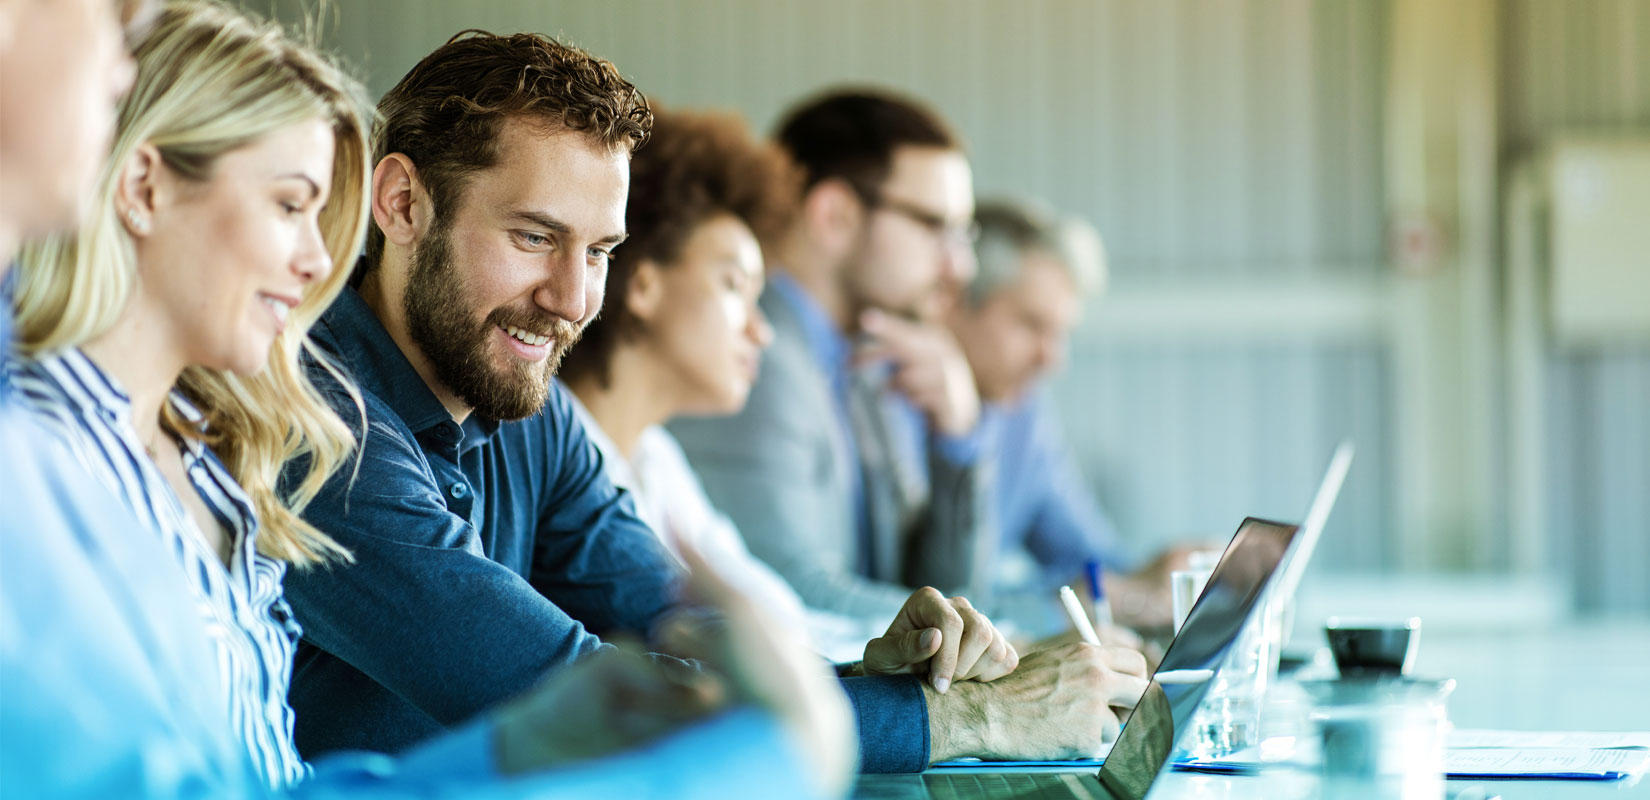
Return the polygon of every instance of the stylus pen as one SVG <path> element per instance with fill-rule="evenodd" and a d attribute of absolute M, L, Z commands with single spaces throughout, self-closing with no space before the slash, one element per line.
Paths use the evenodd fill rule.
<path fill-rule="evenodd" d="M 1111 606 L 1104 589 L 1102 574 L 1102 565 L 1098 559 L 1090 559 L 1085 562 L 1085 574 L 1096 624 L 1102 627 L 1109 627 L 1115 624 Z"/>
<path fill-rule="evenodd" d="M 1100 640 L 1092 624 L 1084 612 L 1076 595 L 1069 585 L 1060 586 L 1059 594 L 1062 604 L 1072 624 L 1086 643 L 1097 646 L 1101 644 Z"/>

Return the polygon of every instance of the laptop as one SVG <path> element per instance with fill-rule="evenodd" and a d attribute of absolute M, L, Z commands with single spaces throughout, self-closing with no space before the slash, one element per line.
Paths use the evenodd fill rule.
<path fill-rule="evenodd" d="M 1284 597 L 1293 592 L 1316 546 L 1351 462 L 1351 446 L 1343 443 L 1336 451 L 1303 525 L 1296 526 L 1253 518 L 1245 519 L 1228 545 L 1200 595 L 1098 772 L 1000 772 L 974 769 L 917 774 L 861 776 L 853 796 L 858 800 L 972 800 L 976 798 L 1032 798 L 1098 800 L 1143 800 L 1161 774 L 1171 768 L 1170 761 L 1238 634 L 1254 621 L 1269 596 Z"/>

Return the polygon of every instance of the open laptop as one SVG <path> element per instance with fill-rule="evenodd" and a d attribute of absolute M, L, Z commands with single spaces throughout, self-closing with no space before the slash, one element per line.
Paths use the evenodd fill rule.
<path fill-rule="evenodd" d="M 1124 725 L 1114 746 L 1096 773 L 1062 772 L 933 771 L 918 775 L 862 775 L 853 795 L 859 800 L 1011 798 L 1080 798 L 1084 800 L 1142 800 L 1162 773 L 1170 768 L 1169 762 L 1239 633 L 1254 621 L 1269 596 L 1285 597 L 1294 591 L 1315 547 L 1351 463 L 1351 445 L 1339 446 L 1301 527 L 1249 518 L 1240 525 L 1142 697 Z"/>

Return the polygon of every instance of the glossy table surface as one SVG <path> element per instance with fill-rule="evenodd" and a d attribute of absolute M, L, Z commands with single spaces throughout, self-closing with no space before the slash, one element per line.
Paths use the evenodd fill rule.
<path fill-rule="evenodd" d="M 1650 731 L 1650 618 L 1625 619 L 1586 619 L 1543 624 L 1534 629 L 1477 633 L 1460 630 L 1425 632 L 1415 674 L 1455 678 L 1458 685 L 1449 702 L 1449 716 L 1455 727 L 1547 731 Z M 1150 798 L 1277 798 L 1281 799 L 1322 797 L 1323 789 L 1314 775 L 1283 771 L 1249 776 L 1222 776 L 1175 772 L 1161 776 Z M 1630 781 L 1558 781 L 1536 780 L 1449 781 L 1449 795 L 1480 786 L 1488 797 L 1499 795 L 1505 800 L 1587 798 L 1650 798 L 1650 776 Z M 875 794 L 878 779 L 862 779 L 861 795 Z"/>

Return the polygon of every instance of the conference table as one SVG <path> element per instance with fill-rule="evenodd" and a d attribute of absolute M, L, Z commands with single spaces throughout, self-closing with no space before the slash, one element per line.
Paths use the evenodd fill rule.
<path fill-rule="evenodd" d="M 1464 628 L 1427 633 L 1413 674 L 1455 678 L 1458 684 L 1449 701 L 1449 719 L 1458 728 L 1545 731 L 1650 731 L 1650 617 L 1549 620 L 1518 629 L 1501 626 L 1480 633 Z M 1317 776 L 1302 770 L 1274 770 L 1255 775 L 1214 775 L 1170 771 L 1158 779 L 1150 798 L 1203 798 L 1225 800 L 1314 798 L 1323 795 Z M 1501 796 L 1505 800 L 1566 800 L 1570 798 L 1650 798 L 1650 777 L 1622 781 L 1506 780 L 1449 781 L 1449 796 L 1481 786 L 1485 797 Z M 1055 767 L 1036 767 L 1025 771 L 1080 771 Z M 861 789 L 872 789 L 876 780 L 867 778 Z"/>

